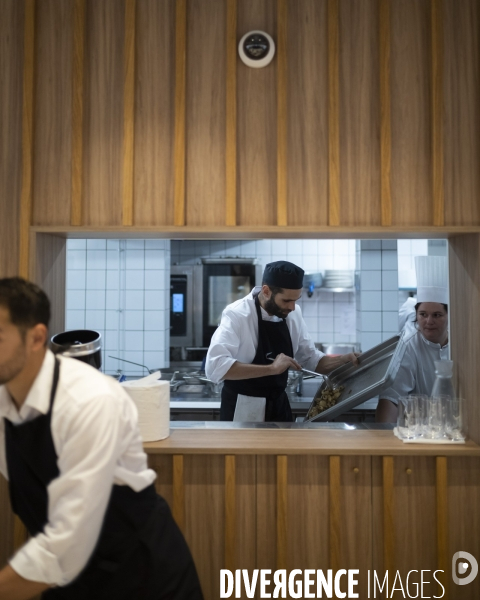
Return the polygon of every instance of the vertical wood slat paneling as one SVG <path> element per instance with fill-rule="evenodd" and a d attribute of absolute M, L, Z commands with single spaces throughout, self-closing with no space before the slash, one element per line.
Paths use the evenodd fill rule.
<path fill-rule="evenodd" d="M 287 226 L 287 117 L 287 87 L 288 83 L 287 78 L 287 33 L 288 11 L 287 0 L 278 0 L 277 11 L 277 122 L 277 226 Z"/>
<path fill-rule="evenodd" d="M 173 499 L 172 514 L 178 526 L 183 533 L 185 530 L 185 498 L 184 475 L 184 455 L 173 455 Z"/>
<path fill-rule="evenodd" d="M 237 45 L 237 0 L 227 0 L 226 35 L 227 60 L 226 69 L 226 152 L 225 157 L 226 161 L 225 165 L 226 169 L 226 226 L 235 226 L 237 221 L 237 157 L 236 153 L 237 135 L 236 85 Z"/>
<path fill-rule="evenodd" d="M 390 177 L 391 169 L 391 110 L 390 87 L 390 46 L 391 42 L 390 23 L 390 0 L 380 0 L 380 89 L 381 130 L 380 139 L 381 181 L 381 222 L 382 226 L 390 226 L 392 222 L 391 189 L 391 181 Z"/>
<path fill-rule="evenodd" d="M 340 560 L 341 514 L 341 508 L 340 504 L 341 494 L 341 471 L 340 456 L 330 456 L 329 461 L 329 539 L 330 567 L 334 572 L 340 569 Z"/>
<path fill-rule="evenodd" d="M 328 120 L 329 158 L 329 226 L 340 226 L 340 163 L 339 114 L 339 0 L 328 0 L 328 79 L 329 83 L 328 90 Z"/>
<path fill-rule="evenodd" d="M 447 457 L 436 457 L 436 507 L 437 529 L 437 569 L 444 572 L 438 574 L 440 580 L 445 588 L 445 597 L 449 598 L 448 586 L 450 577 L 446 576 L 449 567 L 448 546 L 448 479 L 447 475 L 448 471 Z M 438 592 L 442 592 L 441 586 L 438 586 Z"/>
<path fill-rule="evenodd" d="M 395 545 L 394 533 L 394 460 L 392 456 L 383 456 L 383 524 L 384 546 L 384 567 L 385 571 L 393 572 L 394 568 L 394 543 Z"/>
<path fill-rule="evenodd" d="M 135 22 L 136 0 L 125 0 L 125 24 L 124 69 L 124 117 L 123 152 L 123 199 L 122 222 L 123 226 L 129 226 L 133 225 L 133 202 L 134 154 L 134 117 L 135 81 Z"/>
<path fill-rule="evenodd" d="M 187 4 L 186 0 L 176 0 L 176 28 L 175 51 L 175 124 L 174 157 L 174 226 L 185 226 L 185 165 L 186 143 L 186 49 Z"/>
<path fill-rule="evenodd" d="M 432 105 L 432 153 L 433 225 L 438 226 L 444 226 L 445 220 L 444 175 L 444 90 L 443 83 L 444 79 L 443 72 L 444 68 L 443 29 L 443 11 L 442 6 L 443 0 L 431 0 L 431 49 Z"/>
<path fill-rule="evenodd" d="M 75 0 L 74 7 L 73 46 L 72 108 L 72 144 L 71 221 L 71 226 L 81 226 L 83 221 L 82 201 L 83 197 L 82 191 L 83 169 L 83 117 L 84 83 L 85 39 L 86 5 L 86 0 Z"/>
<path fill-rule="evenodd" d="M 235 552 L 236 540 L 235 531 L 237 515 L 236 510 L 236 463 L 234 455 L 226 455 L 225 458 L 225 568 L 233 571 L 235 568 Z"/>
<path fill-rule="evenodd" d="M 28 279 L 29 267 L 29 229 L 31 221 L 33 189 L 32 185 L 33 175 L 33 126 L 34 84 L 35 6 L 35 0 L 25 0 L 24 43 L 23 95 L 22 110 L 22 184 L 21 193 L 20 216 L 19 274 Z"/>
<path fill-rule="evenodd" d="M 287 569 L 287 514 L 288 468 L 288 459 L 286 455 L 277 456 L 277 543 L 277 552 L 276 569 Z"/>

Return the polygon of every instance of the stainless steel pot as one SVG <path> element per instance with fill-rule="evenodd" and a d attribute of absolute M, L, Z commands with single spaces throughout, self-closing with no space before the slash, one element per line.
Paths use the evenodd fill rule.
<path fill-rule="evenodd" d="M 93 330 L 72 330 L 54 335 L 51 339 L 51 348 L 54 353 L 61 353 L 62 355 L 74 358 L 86 363 L 100 370 L 102 364 L 101 353 L 101 334 Z"/>

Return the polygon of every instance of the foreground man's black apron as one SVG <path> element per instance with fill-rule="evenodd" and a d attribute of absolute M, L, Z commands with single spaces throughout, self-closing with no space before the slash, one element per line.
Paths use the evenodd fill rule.
<path fill-rule="evenodd" d="M 126 486 L 113 485 L 110 499 L 96 547 L 87 565 L 75 580 L 66 586 L 53 588 L 45 592 L 41 597 L 46 600 L 200 600 L 203 598 L 193 560 L 183 537 L 172 517 L 168 506 L 164 499 L 157 495 L 152 484 L 139 493 Z M 47 485 L 60 474 L 51 431 L 51 417 L 59 375 L 60 362 L 56 358 L 49 412 L 32 420 L 16 426 L 5 418 L 6 453 L 8 470 L 10 497 L 13 510 L 25 524 L 32 537 L 42 532 L 48 521 L 48 504 Z"/>
<path fill-rule="evenodd" d="M 223 389 L 220 413 L 220 420 L 233 421 L 238 394 L 256 397 L 266 398 L 265 421 L 292 422 L 293 417 L 288 397 L 285 391 L 288 378 L 288 369 L 283 374 L 240 380 L 225 380 Z M 293 348 L 290 333 L 285 319 L 278 321 L 266 321 L 262 319 L 258 295 L 255 295 L 255 304 L 258 321 L 258 344 L 255 356 L 251 364 L 264 365 L 272 363 L 268 358 L 273 358 L 282 353 L 293 358 Z"/>

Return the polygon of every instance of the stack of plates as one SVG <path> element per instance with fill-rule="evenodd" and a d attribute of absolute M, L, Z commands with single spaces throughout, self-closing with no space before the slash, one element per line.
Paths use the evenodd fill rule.
<path fill-rule="evenodd" d="M 323 287 L 328 288 L 352 288 L 354 285 L 354 271 L 350 270 L 326 270 L 325 275 L 323 281 Z"/>

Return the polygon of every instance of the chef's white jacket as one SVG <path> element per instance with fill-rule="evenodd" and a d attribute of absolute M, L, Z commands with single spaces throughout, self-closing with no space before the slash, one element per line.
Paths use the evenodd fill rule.
<path fill-rule="evenodd" d="M 208 378 L 216 383 L 220 382 L 235 362 L 251 364 L 255 356 L 258 344 L 258 319 L 253 294 L 259 292 L 261 288 L 257 287 L 245 297 L 227 306 L 223 311 L 221 321 L 219 326 L 213 335 L 207 355 L 205 370 Z M 287 317 L 286 322 L 290 333 L 295 360 L 305 368 L 314 371 L 319 361 L 325 355 L 314 347 L 315 346 L 308 333 L 306 325 L 302 317 L 301 309 L 297 306 Z M 278 317 L 269 315 L 261 306 L 260 308 L 263 320 L 277 322 L 283 320 Z"/>
<path fill-rule="evenodd" d="M 72 581 L 86 565 L 97 542 L 113 484 L 126 485 L 139 492 L 155 481 L 156 473 L 148 468 L 138 427 L 137 410 L 132 400 L 114 379 L 75 359 L 59 356 L 60 364 L 59 380 L 52 413 L 51 428 L 60 474 L 48 486 L 48 522 L 43 532 L 30 539 L 10 560 L 11 567 L 25 579 L 64 586 Z M 40 370 L 19 413 L 5 386 L 0 386 L 0 471 L 8 479 L 5 450 L 4 416 L 16 425 L 31 420 L 37 416 L 48 413 L 54 366 L 54 355 L 48 350 Z"/>
<path fill-rule="evenodd" d="M 382 393 L 379 397 L 390 400 L 396 404 L 399 398 L 412 394 L 423 394 L 430 395 L 435 381 L 435 368 L 434 361 L 449 359 L 449 344 L 442 347 L 438 344 L 429 341 L 417 330 L 410 330 L 405 334 L 407 335 L 405 352 L 398 372 L 391 387 Z"/>

